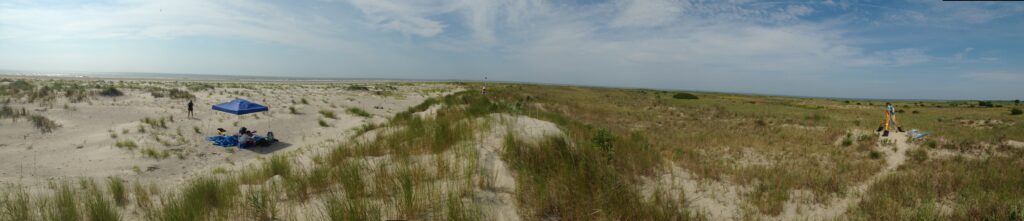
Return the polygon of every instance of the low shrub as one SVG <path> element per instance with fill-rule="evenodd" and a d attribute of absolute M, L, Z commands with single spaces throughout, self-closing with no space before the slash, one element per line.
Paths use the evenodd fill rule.
<path fill-rule="evenodd" d="M 1023 112 L 1022 110 L 1018 108 L 1014 108 L 1010 110 L 1010 115 L 1019 115 L 1024 114 L 1024 110 Z"/>
<path fill-rule="evenodd" d="M 123 96 L 123 92 L 122 92 L 116 88 L 112 87 L 108 87 L 99 92 L 99 95 L 109 97 Z"/>
<path fill-rule="evenodd" d="M 698 99 L 698 97 L 692 94 L 688 93 L 679 92 L 674 95 L 673 96 L 674 99 Z"/>
<path fill-rule="evenodd" d="M 177 89 L 170 89 L 168 92 L 168 96 L 173 99 L 194 99 L 195 97 L 194 95 L 186 91 Z"/>

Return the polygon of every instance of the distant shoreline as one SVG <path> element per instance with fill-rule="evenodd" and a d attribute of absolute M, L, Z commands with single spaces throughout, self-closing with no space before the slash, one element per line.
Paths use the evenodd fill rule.
<path fill-rule="evenodd" d="M 1013 100 L 958 99 L 904 99 L 827 97 L 777 94 L 719 91 L 632 87 L 557 83 L 510 81 L 495 81 L 452 79 L 411 79 L 389 78 L 351 78 L 329 77 L 282 77 L 270 76 L 236 75 L 189 74 L 173 73 L 111 72 L 81 73 L 44 73 L 25 71 L 0 70 L 0 77 L 42 77 L 76 79 L 111 79 L 134 80 L 174 80 L 197 81 L 235 81 L 258 82 L 319 82 L 323 83 L 332 82 L 462 82 L 485 83 L 529 84 L 544 85 L 624 89 L 631 90 L 652 90 L 674 92 L 689 92 L 719 94 L 730 94 L 760 96 L 819 99 L 859 101 L 889 101 L 910 102 L 914 101 L 935 102 L 960 102 L 981 101 L 1012 102 Z"/>

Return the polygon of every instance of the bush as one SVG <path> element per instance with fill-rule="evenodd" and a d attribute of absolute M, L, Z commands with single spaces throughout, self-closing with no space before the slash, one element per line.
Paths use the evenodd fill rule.
<path fill-rule="evenodd" d="M 173 99 L 193 99 L 196 97 L 195 96 L 188 92 L 183 90 L 176 89 L 172 89 L 168 91 L 168 93 L 169 97 Z"/>
<path fill-rule="evenodd" d="M 847 133 L 844 138 L 841 142 L 841 146 L 845 146 L 843 147 L 849 146 L 853 144 L 852 135 L 853 134 Z"/>
<path fill-rule="evenodd" d="M 121 91 L 113 87 L 108 87 L 98 93 L 102 96 L 111 97 L 122 96 L 123 94 Z"/>
<path fill-rule="evenodd" d="M 1013 108 L 1012 110 L 1011 108 L 1010 114 L 1013 115 L 1019 115 L 1024 114 L 1024 111 L 1020 110 L 1022 109 L 1017 108 Z"/>
<path fill-rule="evenodd" d="M 994 107 L 994 104 L 990 101 L 978 101 L 978 106 L 981 107 Z"/>
<path fill-rule="evenodd" d="M 698 99 L 698 97 L 692 94 L 679 92 L 681 93 L 677 93 L 672 97 L 675 99 Z"/>
<path fill-rule="evenodd" d="M 614 139 L 615 139 L 611 132 L 606 129 L 602 128 L 597 130 L 591 140 L 592 143 L 603 151 L 610 156 L 614 155 L 613 143 Z"/>
<path fill-rule="evenodd" d="M 873 150 L 869 153 L 869 157 L 872 159 L 879 159 L 883 156 L 882 155 L 880 152 Z"/>
<path fill-rule="evenodd" d="M 369 91 L 369 88 L 365 86 L 361 85 L 350 85 L 346 87 L 346 90 L 355 91 Z"/>
<path fill-rule="evenodd" d="M 322 119 L 318 119 L 318 122 L 319 126 L 324 127 L 330 127 L 330 125 Z"/>

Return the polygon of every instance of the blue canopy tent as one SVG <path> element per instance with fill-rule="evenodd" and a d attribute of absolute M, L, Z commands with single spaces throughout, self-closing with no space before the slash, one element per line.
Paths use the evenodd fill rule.
<path fill-rule="evenodd" d="M 242 115 L 246 114 L 259 112 L 268 111 L 268 107 L 242 99 L 237 98 L 231 101 L 219 104 L 213 105 L 212 109 L 236 115 Z"/>
<path fill-rule="evenodd" d="M 218 104 L 212 106 L 212 109 L 223 112 L 236 115 L 236 122 L 241 115 L 253 113 L 268 111 L 270 109 L 263 105 L 251 102 L 252 101 L 236 98 L 229 102 L 222 103 Z M 219 142 L 211 138 L 207 138 L 216 143 Z M 245 146 L 239 145 L 240 148 Z"/>

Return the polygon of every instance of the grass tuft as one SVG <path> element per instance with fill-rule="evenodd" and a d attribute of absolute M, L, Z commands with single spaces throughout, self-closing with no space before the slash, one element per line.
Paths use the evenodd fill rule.
<path fill-rule="evenodd" d="M 53 121 L 43 116 L 39 115 L 30 115 L 29 118 L 33 125 L 35 127 L 41 131 L 43 133 L 49 133 L 53 131 L 55 129 L 60 127 L 62 126 Z"/>
<path fill-rule="evenodd" d="M 371 117 L 372 115 L 366 111 L 360 108 L 356 107 L 349 107 L 348 109 L 347 107 L 347 112 L 353 115 L 355 115 L 361 117 Z"/>
<path fill-rule="evenodd" d="M 122 179 L 115 177 L 110 177 L 108 180 L 108 188 L 113 198 L 115 203 L 119 206 L 123 206 L 127 204 L 128 199 L 127 195 L 127 191 Z"/>
<path fill-rule="evenodd" d="M 333 119 L 337 119 L 334 112 L 329 110 L 322 110 L 318 112 L 326 118 Z"/>

